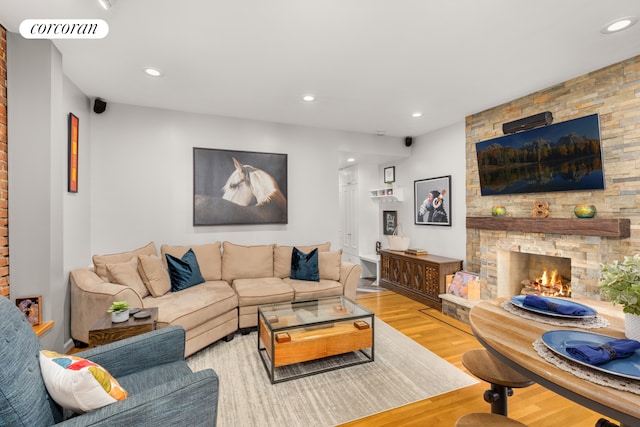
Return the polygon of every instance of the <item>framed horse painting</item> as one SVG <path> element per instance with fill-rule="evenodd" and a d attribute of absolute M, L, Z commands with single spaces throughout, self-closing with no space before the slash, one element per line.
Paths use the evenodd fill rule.
<path fill-rule="evenodd" d="M 287 185 L 287 154 L 266 153 L 193 147 L 194 169 L 193 226 L 252 224 L 286 224 L 288 220 Z"/>

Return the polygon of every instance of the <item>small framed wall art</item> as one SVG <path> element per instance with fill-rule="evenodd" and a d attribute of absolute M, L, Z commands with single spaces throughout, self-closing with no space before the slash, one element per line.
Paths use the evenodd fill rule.
<path fill-rule="evenodd" d="M 394 231 L 397 226 L 397 211 L 383 211 L 383 235 L 392 235 Z"/>
<path fill-rule="evenodd" d="M 384 168 L 384 182 L 388 184 L 395 182 L 395 166 L 390 167 Z"/>
<path fill-rule="evenodd" d="M 72 113 L 69 113 L 68 122 L 68 192 L 74 193 L 78 193 L 78 168 L 79 130 L 79 118 Z"/>
<path fill-rule="evenodd" d="M 16 298 L 15 302 L 18 309 L 22 312 L 29 323 L 33 326 L 38 325 L 42 323 L 42 296 L 31 296 L 29 297 Z"/>

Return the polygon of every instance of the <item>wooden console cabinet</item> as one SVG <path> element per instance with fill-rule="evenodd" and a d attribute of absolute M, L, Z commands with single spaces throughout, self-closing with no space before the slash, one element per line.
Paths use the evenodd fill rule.
<path fill-rule="evenodd" d="M 381 265 L 380 270 L 380 286 L 393 291 L 440 310 L 442 305 L 439 295 L 446 292 L 446 276 L 462 269 L 463 261 L 434 255 L 414 256 L 398 251 L 382 250 L 380 254 Z"/>

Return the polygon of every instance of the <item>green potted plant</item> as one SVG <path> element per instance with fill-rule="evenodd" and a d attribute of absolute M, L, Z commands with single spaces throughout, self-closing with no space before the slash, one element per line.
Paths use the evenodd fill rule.
<path fill-rule="evenodd" d="M 125 301 L 114 301 L 107 311 L 111 314 L 112 322 L 117 323 L 127 321 L 129 318 L 129 313 L 130 305 Z"/>
<path fill-rule="evenodd" d="M 627 338 L 640 340 L 640 254 L 637 254 L 632 257 L 625 256 L 623 262 L 614 261 L 610 264 L 606 264 L 601 265 L 601 272 L 599 286 L 601 295 L 613 303 L 622 305 L 625 316 L 625 333 Z"/>

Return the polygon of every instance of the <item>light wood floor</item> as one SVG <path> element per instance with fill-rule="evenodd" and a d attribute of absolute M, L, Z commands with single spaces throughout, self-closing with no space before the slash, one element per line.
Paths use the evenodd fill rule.
<path fill-rule="evenodd" d="M 461 355 L 468 350 L 482 347 L 474 338 L 468 325 L 444 315 L 436 310 L 390 291 L 358 294 L 357 302 L 375 313 L 379 318 L 459 368 L 466 371 L 461 362 Z M 479 384 L 428 399 L 342 425 L 351 427 L 360 426 L 411 426 L 444 427 L 453 426 L 457 418 L 469 412 L 490 412 L 490 405 L 483 400 L 483 392 L 490 387 L 481 380 Z M 572 427 L 595 426 L 596 421 L 603 417 L 536 384 L 524 389 L 515 389 L 513 396 L 509 398 L 509 416 L 531 427 L 555 426 Z"/>

